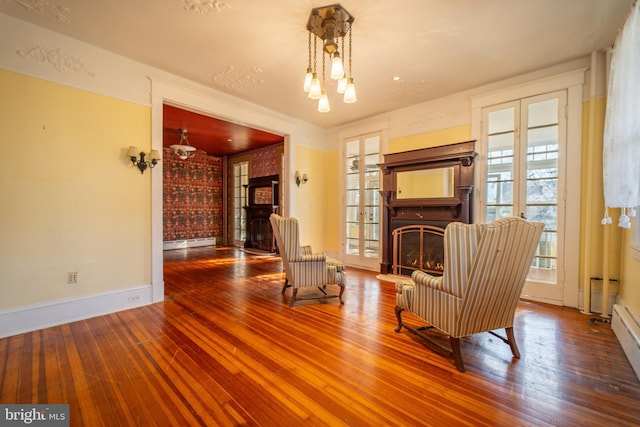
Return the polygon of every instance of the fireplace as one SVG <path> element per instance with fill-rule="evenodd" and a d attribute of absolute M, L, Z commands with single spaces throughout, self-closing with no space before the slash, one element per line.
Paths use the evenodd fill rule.
<path fill-rule="evenodd" d="M 382 256 L 380 272 L 384 274 L 388 273 L 410 275 L 415 269 L 435 274 L 442 274 L 444 257 L 443 234 L 447 224 L 454 221 L 468 223 L 473 222 L 473 161 L 476 154 L 474 150 L 475 140 L 460 143 L 384 155 L 384 163 L 380 164 L 383 175 L 381 196 L 384 203 L 381 240 Z"/>
<path fill-rule="evenodd" d="M 430 225 L 409 225 L 396 228 L 392 231 L 393 239 L 393 274 L 402 275 L 411 275 L 414 271 L 418 270 L 426 272 L 432 275 L 442 275 L 444 270 L 444 228 Z"/>
<path fill-rule="evenodd" d="M 269 252 L 275 252 L 276 248 L 275 241 L 269 218 L 272 213 L 279 213 L 279 175 L 270 175 L 272 176 L 257 177 L 249 179 L 249 183 L 245 185 L 247 196 L 248 205 L 243 207 L 246 213 L 246 232 L 245 248 L 251 248 Z"/>

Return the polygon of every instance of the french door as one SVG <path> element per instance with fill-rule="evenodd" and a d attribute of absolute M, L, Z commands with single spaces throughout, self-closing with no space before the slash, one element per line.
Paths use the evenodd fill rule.
<path fill-rule="evenodd" d="M 345 227 L 344 232 L 345 264 L 373 270 L 379 269 L 380 251 L 380 171 L 377 165 L 381 162 L 380 157 L 381 133 L 375 133 L 351 138 L 345 140 L 345 167 L 344 171 L 345 193 Z"/>
<path fill-rule="evenodd" d="M 519 216 L 529 220 L 543 222 L 545 227 L 523 290 L 522 296 L 553 302 L 562 301 L 564 281 L 564 262 L 563 251 L 565 234 L 566 140 L 566 91 L 559 91 L 483 108 L 483 144 L 486 148 L 485 179 L 485 195 L 480 199 L 485 222 L 509 216 Z"/>
<path fill-rule="evenodd" d="M 243 247 L 246 238 L 246 212 L 243 207 L 247 205 L 246 195 L 246 191 L 245 187 L 248 183 L 248 162 L 244 161 L 233 164 L 233 226 L 234 232 L 233 241 L 235 246 Z"/>

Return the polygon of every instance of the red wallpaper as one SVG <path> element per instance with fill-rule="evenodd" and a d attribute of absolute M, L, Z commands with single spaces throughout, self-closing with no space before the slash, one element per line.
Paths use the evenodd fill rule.
<path fill-rule="evenodd" d="M 163 167 L 163 240 L 167 241 L 216 237 L 221 238 L 223 234 L 223 211 L 222 194 L 223 176 L 222 171 L 223 163 L 222 158 L 209 156 L 204 151 L 197 151 L 195 157 L 183 160 L 174 155 L 168 148 L 163 151 L 162 161 Z"/>

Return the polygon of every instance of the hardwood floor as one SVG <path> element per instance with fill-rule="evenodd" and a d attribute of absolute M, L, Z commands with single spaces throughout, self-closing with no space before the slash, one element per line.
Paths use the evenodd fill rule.
<path fill-rule="evenodd" d="M 459 373 L 451 361 L 427 349 L 419 338 L 406 331 L 395 333 L 394 284 L 377 280 L 374 273 L 348 268 L 344 306 L 334 299 L 323 302 L 311 301 L 288 308 L 289 291 L 281 296 L 282 275 L 279 257 L 251 255 L 237 249 L 208 247 L 165 252 L 165 302 L 0 340 L 0 403 L 69 403 L 72 426 L 122 426 L 249 425 L 272 426 L 325 425 L 371 426 L 386 425 L 598 426 L 603 425 L 630 426 L 640 424 L 640 384 L 607 323 L 598 322 L 576 310 L 522 301 L 517 309 L 515 331 L 523 358 L 512 359 L 509 347 L 487 333 L 461 340 L 466 373 Z"/>

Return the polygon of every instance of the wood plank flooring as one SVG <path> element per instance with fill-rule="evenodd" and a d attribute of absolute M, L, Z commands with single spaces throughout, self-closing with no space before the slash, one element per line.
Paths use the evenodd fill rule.
<path fill-rule="evenodd" d="M 69 403 L 72 426 L 151 426 L 224 425 L 275 426 L 326 425 L 338 426 L 423 425 L 446 426 L 636 426 L 640 424 L 640 384 L 609 326 L 575 310 L 522 301 L 517 309 L 515 333 L 523 358 L 513 359 L 508 346 L 486 333 L 461 340 L 466 373 L 458 372 L 451 361 L 427 349 L 419 338 L 406 331 L 395 333 L 394 284 L 377 280 L 374 273 L 348 268 L 344 306 L 336 300 L 310 301 L 288 308 L 289 291 L 281 296 L 282 276 L 279 257 L 253 255 L 234 248 L 206 247 L 165 252 L 165 302 L 0 340 L 0 403 Z M 406 322 L 419 323 L 407 315 Z"/>

